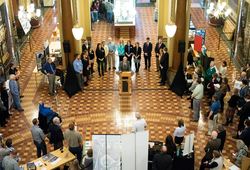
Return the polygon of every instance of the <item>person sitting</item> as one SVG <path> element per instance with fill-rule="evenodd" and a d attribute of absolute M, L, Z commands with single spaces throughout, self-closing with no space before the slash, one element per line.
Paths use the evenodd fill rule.
<path fill-rule="evenodd" d="M 222 157 L 220 152 L 215 150 L 213 152 L 213 160 L 212 158 L 211 162 L 204 162 L 203 164 L 203 168 L 209 168 L 211 170 L 222 170 L 223 166 L 223 157 Z"/>
<path fill-rule="evenodd" d="M 167 147 L 166 146 L 162 146 L 161 151 L 161 153 L 155 155 L 153 161 L 153 165 L 152 170 L 172 170 L 173 162 L 171 155 L 169 155 L 167 151 L 168 151 Z"/>
<path fill-rule="evenodd" d="M 167 148 L 167 152 L 170 156 L 171 155 L 172 158 L 175 156 L 177 149 L 175 144 L 173 140 L 173 137 L 170 135 L 168 135 L 165 140 L 165 145 Z"/>
<path fill-rule="evenodd" d="M 176 144 L 180 145 L 183 141 L 185 133 L 186 127 L 184 126 L 184 122 L 181 118 L 179 121 L 178 119 L 178 126 L 175 130 L 174 133 L 174 139 Z"/>
<path fill-rule="evenodd" d="M 123 57 L 123 61 L 121 62 L 120 63 L 119 70 L 120 72 L 127 71 L 131 71 L 130 64 L 130 63 L 127 59 L 127 57 Z"/>
<path fill-rule="evenodd" d="M 235 160 L 235 164 L 240 167 L 241 165 L 242 157 L 247 156 L 248 152 L 248 148 L 244 143 L 242 140 L 237 140 L 236 143 L 237 152 L 235 153 L 233 153 L 233 157 Z"/>

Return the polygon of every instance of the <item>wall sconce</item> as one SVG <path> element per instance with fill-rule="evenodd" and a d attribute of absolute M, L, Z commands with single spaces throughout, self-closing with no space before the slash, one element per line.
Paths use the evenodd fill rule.
<path fill-rule="evenodd" d="M 170 38 L 174 37 L 175 33 L 176 33 L 177 27 L 175 24 L 171 23 L 169 25 L 168 23 L 165 27 L 165 30 L 168 37 Z"/>
<path fill-rule="evenodd" d="M 76 40 L 81 40 L 81 39 L 83 35 L 83 27 L 80 27 L 78 24 L 78 18 L 77 14 L 78 15 L 77 11 L 76 0 L 73 0 L 73 11 L 74 9 L 73 13 L 75 14 L 74 18 L 75 22 L 75 24 L 72 29 L 72 31 L 73 35 Z"/>

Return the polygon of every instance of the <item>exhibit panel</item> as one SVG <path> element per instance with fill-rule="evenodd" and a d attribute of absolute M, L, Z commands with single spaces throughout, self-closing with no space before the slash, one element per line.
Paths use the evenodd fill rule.
<path fill-rule="evenodd" d="M 121 144 L 122 148 L 122 169 L 124 170 L 128 169 L 131 170 L 135 170 L 135 154 L 131 154 L 134 153 L 135 153 L 135 135 L 133 134 L 125 134 L 121 136 L 122 146 Z"/>
<path fill-rule="evenodd" d="M 147 131 L 144 131 L 135 133 L 136 135 L 136 152 L 135 150 L 136 156 L 135 154 L 136 160 L 136 170 L 147 170 L 148 168 L 148 146 L 149 136 L 149 132 Z"/>

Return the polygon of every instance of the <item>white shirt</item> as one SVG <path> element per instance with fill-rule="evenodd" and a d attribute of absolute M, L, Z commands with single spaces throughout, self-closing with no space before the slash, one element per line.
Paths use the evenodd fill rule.
<path fill-rule="evenodd" d="M 185 132 L 186 128 L 185 126 L 180 126 L 182 127 L 177 127 L 174 132 L 174 136 L 177 137 L 184 137 Z"/>
<path fill-rule="evenodd" d="M 223 158 L 221 155 L 219 158 L 215 158 L 211 161 L 214 162 L 215 162 L 219 165 L 218 166 L 214 168 L 210 168 L 210 170 L 222 170 L 223 168 Z"/>
<path fill-rule="evenodd" d="M 146 126 L 147 126 L 147 124 L 145 120 L 143 119 L 137 119 L 134 124 L 133 129 L 134 132 L 144 131 Z"/>
<path fill-rule="evenodd" d="M 192 94 L 192 97 L 195 99 L 199 100 L 203 98 L 204 92 L 204 88 L 203 84 L 197 84 Z"/>
<path fill-rule="evenodd" d="M 225 78 L 226 76 L 227 71 L 227 67 L 220 66 L 219 71 L 219 72 L 222 76 L 222 78 Z"/>

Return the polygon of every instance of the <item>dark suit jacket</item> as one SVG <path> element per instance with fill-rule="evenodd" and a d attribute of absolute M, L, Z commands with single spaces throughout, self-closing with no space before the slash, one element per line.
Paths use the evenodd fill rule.
<path fill-rule="evenodd" d="M 99 62 L 104 61 L 105 55 L 104 49 L 102 47 L 101 50 L 97 48 L 96 51 L 97 62 Z"/>
<path fill-rule="evenodd" d="M 204 150 L 206 151 L 206 155 L 205 156 L 206 160 L 211 160 L 213 157 L 213 151 L 215 150 L 219 150 L 221 143 L 221 139 L 216 138 L 218 139 L 213 139 L 209 141 L 208 142 Z"/>
<path fill-rule="evenodd" d="M 141 47 L 138 47 L 137 51 L 135 46 L 133 49 L 133 53 L 135 54 L 135 57 L 139 57 L 136 59 L 141 59 Z"/>
<path fill-rule="evenodd" d="M 226 130 L 223 131 L 218 133 L 218 134 L 217 138 L 220 139 L 221 139 L 221 144 L 219 150 L 222 151 L 224 147 L 224 145 L 226 138 Z"/>
<path fill-rule="evenodd" d="M 163 54 L 163 55 L 160 60 L 160 64 L 163 68 L 161 69 L 166 69 L 167 70 L 169 66 L 169 55 L 170 54 L 167 53 Z"/>
<path fill-rule="evenodd" d="M 128 57 L 129 62 L 132 58 L 132 56 L 131 54 L 130 56 L 128 55 L 133 53 L 133 45 L 127 46 L 129 45 L 125 45 L 125 56 Z M 129 49 L 130 49 L 130 50 L 129 51 Z"/>
<path fill-rule="evenodd" d="M 130 61 L 128 61 L 124 66 L 123 61 L 121 61 L 119 66 L 119 70 L 122 71 L 131 71 L 130 65 Z"/>
<path fill-rule="evenodd" d="M 50 136 L 50 142 L 53 144 L 57 144 L 61 142 L 63 142 L 64 139 L 62 130 L 60 129 L 62 128 L 57 125 L 52 124 L 52 126 L 51 124 L 49 128 Z"/>
<path fill-rule="evenodd" d="M 155 48 L 155 53 L 157 54 L 158 53 L 159 55 L 159 50 L 164 48 L 165 46 L 165 44 L 163 43 L 161 43 L 160 47 L 158 42 L 157 41 Z M 160 57 L 158 56 L 156 55 L 156 57 Z"/>
<path fill-rule="evenodd" d="M 85 52 L 83 51 L 88 50 L 87 46 L 84 44 L 82 46 L 82 52 Z"/>
<path fill-rule="evenodd" d="M 149 57 L 151 57 L 152 49 L 152 44 L 150 41 L 148 46 L 146 41 L 143 46 L 143 52 L 148 54 Z"/>
<path fill-rule="evenodd" d="M 153 161 L 153 165 L 152 170 L 172 170 L 173 162 L 172 158 L 169 154 L 165 153 L 159 153 L 161 154 L 156 154 L 154 157 Z"/>

